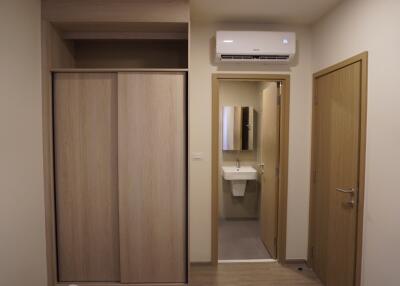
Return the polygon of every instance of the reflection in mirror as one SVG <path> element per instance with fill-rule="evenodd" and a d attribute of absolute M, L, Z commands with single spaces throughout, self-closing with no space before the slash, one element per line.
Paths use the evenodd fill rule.
<path fill-rule="evenodd" d="M 242 116 L 241 107 L 237 106 L 224 106 L 223 109 L 223 150 L 227 150 L 231 151 L 240 150 L 242 146 L 241 133 Z"/>
<path fill-rule="evenodd" d="M 247 106 L 243 107 L 239 106 L 224 106 L 223 109 L 222 121 L 223 125 L 222 132 L 223 132 L 222 136 L 223 140 L 222 145 L 224 151 L 229 151 L 254 150 L 254 134 L 255 112 L 253 108 Z"/>
<path fill-rule="evenodd" d="M 254 148 L 254 131 L 255 113 L 254 109 L 251 107 L 242 107 L 242 150 L 253 150 Z"/>

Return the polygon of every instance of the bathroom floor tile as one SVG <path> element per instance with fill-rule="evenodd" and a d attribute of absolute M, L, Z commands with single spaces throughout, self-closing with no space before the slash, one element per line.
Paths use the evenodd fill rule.
<path fill-rule="evenodd" d="M 260 229 L 258 220 L 220 220 L 219 223 L 219 260 L 229 260 L 252 259 L 271 259 L 271 256 L 266 249 L 260 238 Z"/>

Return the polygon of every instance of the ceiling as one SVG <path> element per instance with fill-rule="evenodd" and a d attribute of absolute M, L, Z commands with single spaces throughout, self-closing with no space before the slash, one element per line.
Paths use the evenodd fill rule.
<path fill-rule="evenodd" d="M 190 0 L 191 10 L 191 18 L 193 21 L 210 22 L 239 22 L 258 23 L 281 24 L 310 24 L 314 22 L 343 0 Z"/>

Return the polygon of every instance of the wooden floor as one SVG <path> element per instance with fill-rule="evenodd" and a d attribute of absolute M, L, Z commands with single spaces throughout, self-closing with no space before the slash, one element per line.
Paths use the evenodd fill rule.
<path fill-rule="evenodd" d="M 216 267 L 209 265 L 201 265 L 195 264 L 191 266 L 190 279 L 190 286 L 244 286 L 272 286 L 279 285 L 294 286 L 298 285 L 323 286 L 316 277 L 314 273 L 304 265 L 296 265 L 284 266 L 278 263 L 235 263 L 233 264 L 220 264 Z M 298 271 L 298 267 L 303 267 L 302 271 Z"/>

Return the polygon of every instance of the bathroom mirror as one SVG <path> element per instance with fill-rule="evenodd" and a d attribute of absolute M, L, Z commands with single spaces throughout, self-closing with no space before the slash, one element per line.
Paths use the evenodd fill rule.
<path fill-rule="evenodd" d="M 230 151 L 253 150 L 254 148 L 254 132 L 255 116 L 255 112 L 253 108 L 248 106 L 224 106 L 222 119 L 223 125 L 222 131 L 223 151 Z"/>

